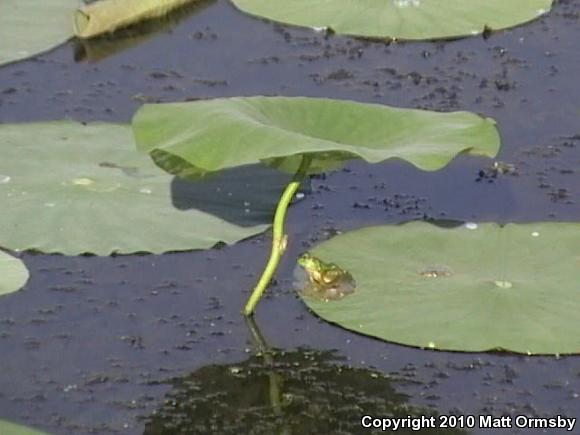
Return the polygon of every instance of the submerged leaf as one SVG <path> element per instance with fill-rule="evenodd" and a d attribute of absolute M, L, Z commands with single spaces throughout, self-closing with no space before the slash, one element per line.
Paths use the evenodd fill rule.
<path fill-rule="evenodd" d="M 442 113 L 336 100 L 299 97 L 245 97 L 178 103 L 145 105 L 135 114 L 133 127 L 138 147 L 143 151 L 174 156 L 176 160 L 191 165 L 193 175 L 262 162 L 294 173 L 300 161 L 298 154 L 312 153 L 314 158 L 310 168 L 310 173 L 336 167 L 347 159 L 361 158 L 373 163 L 392 158 L 403 159 L 424 170 L 436 170 L 442 168 L 459 153 L 464 152 L 492 157 L 499 151 L 499 136 L 493 121 L 467 112 Z M 173 171 L 184 172 L 183 164 L 169 165 Z M 156 159 L 165 168 L 163 162 L 171 159 Z"/>
<path fill-rule="evenodd" d="M 468 0 L 391 0 L 231 0 L 239 9 L 250 14 L 285 23 L 314 28 L 325 28 L 339 33 L 376 38 L 392 38 L 408 40 L 416 40 L 450 38 L 480 34 L 486 31 L 504 29 L 532 20 L 545 13 L 551 8 L 552 0 Z"/>
<path fill-rule="evenodd" d="M 67 40 L 73 36 L 72 15 L 78 4 L 78 0 L 2 0 L 0 7 L 0 65 L 29 57 L 51 49 Z"/>
<path fill-rule="evenodd" d="M 531 354 L 563 354 L 580 352 L 580 339 L 577 333 L 580 325 L 580 223 L 544 223 L 499 225 L 495 224 L 471 224 L 451 229 L 415 221 L 405 225 L 371 227 L 343 234 L 319 245 L 311 252 L 325 261 L 338 263 L 352 274 L 357 283 L 357 291 L 337 303 L 328 303 L 305 297 L 306 304 L 322 318 L 354 331 L 398 343 L 428 348 L 461 351 L 484 351 L 498 349 Z"/>
<path fill-rule="evenodd" d="M 40 123 L 0 125 L 0 197 L 4 210 L 0 217 L 0 245 L 14 250 L 35 250 L 68 254 L 92 253 L 102 255 L 116 253 L 159 252 L 210 248 L 219 242 L 232 243 L 266 230 L 267 225 L 241 226 L 200 210 L 203 206 L 185 211 L 176 209 L 172 203 L 171 186 L 172 178 L 157 168 L 149 158 L 135 151 L 129 126 L 112 124 L 98 124 L 84 125 L 72 122 L 48 122 Z M 235 203 L 222 202 L 210 206 L 215 211 L 221 208 L 221 215 L 228 216 L 228 208 L 247 209 L 241 198 Z M 273 208 L 279 192 L 274 184 L 270 190 L 261 190 L 268 194 Z M 190 195 L 202 202 L 204 198 L 211 198 L 213 193 L 206 191 Z M 208 184 L 209 189 L 228 188 L 227 183 L 221 186 Z"/>
<path fill-rule="evenodd" d="M 25 285 L 29 277 L 29 273 L 26 267 L 22 261 L 5 253 L 0 250 L 0 296 L 14 292 L 18 290 Z M 1 435 L 5 432 L 0 431 Z M 0 429 L 1 427 L 1 420 L 0 422 Z"/>

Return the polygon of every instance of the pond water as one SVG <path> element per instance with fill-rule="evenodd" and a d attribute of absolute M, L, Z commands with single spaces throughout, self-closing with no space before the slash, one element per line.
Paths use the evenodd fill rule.
<path fill-rule="evenodd" d="M 207 3 L 175 24 L 107 55 L 112 47 L 80 47 L 72 41 L 40 57 L 0 68 L 0 123 L 64 118 L 126 122 L 144 101 L 171 101 L 236 95 L 300 95 L 341 98 L 415 108 L 475 111 L 497 119 L 504 146 L 498 159 L 511 166 L 509 171 L 496 170 L 488 160 L 461 156 L 444 170 L 425 174 L 400 161 L 374 165 L 352 161 L 344 169 L 314 178 L 305 199 L 290 208 L 287 227 L 290 243 L 274 284 L 258 308 L 256 321 L 270 346 L 287 352 L 267 361 L 253 355 L 257 344 L 239 312 L 270 250 L 268 233 L 230 247 L 201 252 L 100 258 L 23 254 L 32 277 L 25 289 L 0 300 L 0 417 L 27 424 L 54 434 L 172 434 L 189 419 L 197 422 L 196 433 L 212 433 L 212 423 L 187 410 L 193 402 L 212 409 L 216 394 L 238 396 L 243 411 L 255 404 L 261 412 L 239 412 L 254 423 L 255 433 L 319 433 L 316 426 L 275 426 L 277 405 L 287 419 L 325 415 L 329 433 L 358 433 L 355 422 L 339 426 L 357 415 L 336 397 L 337 388 L 359 396 L 355 399 L 386 411 L 380 397 L 411 414 L 434 413 L 553 416 L 580 417 L 580 358 L 434 352 L 394 345 L 356 335 L 316 319 L 291 289 L 296 257 L 315 242 L 342 231 L 372 224 L 400 222 L 420 218 L 480 221 L 580 220 L 580 101 L 578 97 L 580 0 L 559 0 L 549 16 L 521 27 L 493 35 L 447 42 L 392 44 L 325 35 L 246 17 L 223 0 Z M 246 374 L 252 365 L 274 366 L 278 360 L 280 371 L 266 369 L 260 381 L 242 375 L 225 384 L 224 375 Z M 471 430 L 467 433 L 538 433 L 528 429 Z M 240 433 L 227 411 L 228 424 L 215 433 Z M 308 394 L 317 399 L 309 409 L 301 398 Z M 348 366 L 343 377 L 337 375 L 339 366 Z M 246 393 L 241 385 L 260 384 Z M 322 369 L 308 370 L 314 359 Z M 288 383 L 272 381 L 272 372 Z M 273 396 L 290 402 L 276 405 Z M 177 400 L 183 401 L 180 412 L 175 412 Z M 283 391 L 272 395 L 272 385 Z"/>

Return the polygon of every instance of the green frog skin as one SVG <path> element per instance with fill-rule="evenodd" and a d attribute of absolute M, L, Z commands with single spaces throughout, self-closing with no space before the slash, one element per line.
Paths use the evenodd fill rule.
<path fill-rule="evenodd" d="M 303 267 L 308 277 L 308 284 L 302 292 L 309 296 L 327 301 L 341 299 L 346 295 L 354 292 L 354 281 L 350 273 L 342 269 L 334 263 L 327 263 L 308 253 L 299 256 L 298 264 Z"/>

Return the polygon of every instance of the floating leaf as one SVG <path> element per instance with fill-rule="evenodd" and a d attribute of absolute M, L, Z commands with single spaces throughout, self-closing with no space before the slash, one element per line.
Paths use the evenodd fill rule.
<path fill-rule="evenodd" d="M 38 431 L 25 426 L 20 425 L 0 419 L 0 434 L 3 435 L 48 435 L 47 433 Z"/>
<path fill-rule="evenodd" d="M 72 14 L 78 6 L 78 0 L 3 0 L 0 9 L 0 64 L 16 61 L 44 52 L 64 42 L 73 36 Z"/>
<path fill-rule="evenodd" d="M 0 296 L 14 292 L 18 290 L 25 285 L 29 277 L 28 270 L 22 261 L 5 253 L 0 250 Z M 0 430 L 0 434 L 4 433 Z M 1 429 L 1 420 L 0 422 L 0 427 Z"/>
<path fill-rule="evenodd" d="M 173 11 L 179 8 L 199 0 L 103 0 L 83 6 L 77 10 L 74 16 L 74 27 L 76 36 L 80 38 L 91 38 L 108 33 L 112 33 L 117 30 L 125 27 L 141 23 L 145 21 L 164 17 Z"/>
<path fill-rule="evenodd" d="M 75 42 L 75 61 L 99 62 L 104 59 L 134 47 L 162 33 L 168 33 L 175 27 L 195 13 L 199 12 L 214 2 L 216 0 L 197 0 L 175 10 L 166 15 L 156 19 L 147 20 L 114 33 L 100 36 L 96 38 L 86 39 L 77 39 Z"/>
<path fill-rule="evenodd" d="M 499 137 L 493 121 L 467 112 L 441 113 L 418 110 L 392 108 L 387 106 L 346 101 L 298 97 L 246 97 L 165 104 L 152 104 L 143 106 L 134 117 L 133 126 L 138 147 L 144 151 L 163 156 L 170 154 L 176 159 L 190 164 L 194 173 L 203 173 L 262 162 L 294 172 L 300 161 L 297 155 L 313 152 L 314 158 L 310 168 L 311 173 L 323 170 L 329 166 L 336 167 L 339 162 L 354 158 L 362 158 L 373 163 L 392 158 L 403 159 L 424 170 L 436 170 L 442 168 L 459 153 L 464 151 L 492 157 L 499 150 Z M 163 162 L 172 159 L 156 158 L 157 163 L 166 168 Z"/>
<path fill-rule="evenodd" d="M 0 195 L 3 205 L 3 212 L 0 216 L 0 245 L 15 250 L 33 249 L 45 252 L 57 252 L 72 255 L 82 253 L 100 254 L 146 252 L 160 253 L 168 251 L 210 248 L 220 241 L 232 243 L 265 230 L 265 225 L 242 227 L 197 209 L 182 212 L 172 205 L 171 184 L 172 178 L 157 168 L 149 158 L 135 151 L 129 126 L 110 124 L 94 124 L 85 126 L 74 122 L 38 123 L 0 125 Z M 271 197 L 272 209 L 279 193 L 275 185 L 264 190 Z M 222 201 L 223 215 L 228 215 L 228 207 L 244 208 L 244 204 L 228 204 Z M 210 197 L 211 192 L 199 193 L 197 197 Z M 220 204 L 213 204 L 213 209 L 219 208 Z M 283 187 L 286 180 L 278 182 Z"/>
<path fill-rule="evenodd" d="M 307 305 L 322 318 L 351 330 L 397 343 L 428 348 L 463 351 L 484 351 L 498 349 L 531 354 L 563 354 L 580 352 L 580 338 L 577 333 L 580 326 L 580 223 L 487 224 L 470 224 L 451 229 L 415 221 L 405 225 L 371 227 L 343 234 L 317 246 L 312 253 L 326 262 L 333 262 L 352 274 L 357 284 L 356 292 L 339 301 L 322 302 L 305 298 Z"/>
<path fill-rule="evenodd" d="M 553 0 L 471 0 L 467 2 L 463 0 L 279 0 L 231 0 L 239 9 L 250 14 L 285 23 L 319 29 L 327 28 L 339 33 L 365 37 L 416 40 L 450 38 L 480 34 L 486 29 L 498 30 L 508 28 L 532 20 L 545 13 L 550 9 Z"/>

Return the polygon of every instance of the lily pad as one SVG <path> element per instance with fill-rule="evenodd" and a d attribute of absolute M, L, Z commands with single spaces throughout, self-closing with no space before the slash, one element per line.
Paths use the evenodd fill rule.
<path fill-rule="evenodd" d="M 314 173 L 349 159 L 361 158 L 373 163 L 392 158 L 403 159 L 424 170 L 436 170 L 442 168 L 459 153 L 464 152 L 492 157 L 498 152 L 500 143 L 499 136 L 493 121 L 468 112 L 442 113 L 336 100 L 300 97 L 257 97 L 219 99 L 179 103 L 144 105 L 132 119 L 136 141 L 140 150 L 152 153 L 161 166 L 175 173 L 175 165 L 162 163 L 172 160 L 162 157 L 168 154 L 192 166 L 192 172 L 204 173 L 263 162 L 294 173 L 300 161 L 299 155 L 310 154 L 314 156 L 309 172 Z"/>
<path fill-rule="evenodd" d="M 67 40 L 73 36 L 73 25 L 72 21 L 73 13 L 78 6 L 78 0 L 51 0 L 47 1 L 29 0 L 2 0 L 0 7 L 0 65 L 29 57 L 51 49 Z"/>
<path fill-rule="evenodd" d="M 29 277 L 29 273 L 26 267 L 22 261 L 5 253 L 0 250 L 0 296 L 14 292 L 18 290 L 25 285 Z M 1 430 L 0 433 L 4 433 Z"/>
<path fill-rule="evenodd" d="M 498 30 L 508 28 L 531 20 L 546 13 L 551 8 L 552 0 L 471 0 L 467 2 L 463 0 L 279 0 L 231 0 L 239 9 L 253 15 L 285 23 L 319 29 L 326 28 L 336 32 L 351 35 L 378 38 L 391 38 L 408 40 L 445 39 L 480 34 L 486 29 Z"/>
<path fill-rule="evenodd" d="M 580 223 L 482 224 L 467 224 L 450 230 L 419 221 L 403 225 L 371 227 L 343 234 L 317 246 L 312 253 L 326 262 L 333 262 L 352 274 L 358 285 L 355 292 L 338 301 L 321 302 L 315 299 L 304 298 L 307 305 L 322 318 L 348 329 L 388 341 L 425 348 L 462 351 L 504 350 L 529 354 L 567 354 L 580 352 L 580 338 L 576 332 L 580 325 Z"/>
<path fill-rule="evenodd" d="M 0 420 L 0 434 L 5 435 L 48 435 L 47 433 L 38 431 L 34 429 L 4 420 Z"/>
<path fill-rule="evenodd" d="M 161 252 L 210 248 L 219 242 L 232 243 L 264 231 L 268 225 L 240 226 L 197 209 L 182 211 L 172 205 L 171 185 L 172 177 L 157 168 L 148 156 L 135 151 L 130 126 L 104 123 L 85 125 L 66 121 L 57 122 L 0 125 L 0 195 L 3 205 L 3 212 L 0 216 L 0 245 L 14 250 L 34 250 L 72 255 L 83 253 L 106 255 L 113 253 Z M 268 190 L 274 208 L 279 190 Z M 222 203 L 226 215 L 228 207 L 244 207 L 244 205 Z"/>

